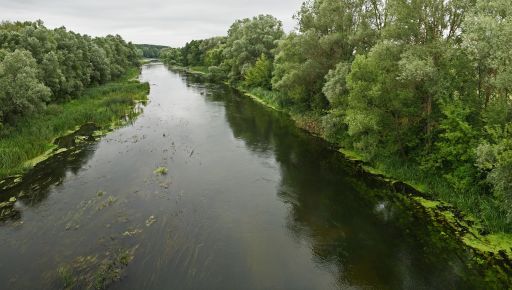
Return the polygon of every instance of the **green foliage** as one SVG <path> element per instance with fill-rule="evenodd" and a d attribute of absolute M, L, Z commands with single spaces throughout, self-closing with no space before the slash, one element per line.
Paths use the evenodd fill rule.
<path fill-rule="evenodd" d="M 441 121 L 439 128 L 439 136 L 431 153 L 426 158 L 423 165 L 433 172 L 443 173 L 444 177 L 450 182 L 455 190 L 461 194 L 467 194 L 475 192 L 479 189 L 478 184 L 478 173 L 475 164 L 475 151 L 478 140 L 478 132 L 470 123 L 471 109 L 459 98 L 443 103 L 442 111 L 445 116 Z"/>
<path fill-rule="evenodd" d="M 224 46 L 223 44 L 219 44 L 219 45 L 207 51 L 204 58 L 204 64 L 209 67 L 212 66 L 218 66 L 222 63 L 223 59 L 223 54 Z"/>
<path fill-rule="evenodd" d="M 392 39 L 414 44 L 425 44 L 444 39 L 448 40 L 460 37 L 460 29 L 465 15 L 474 3 L 474 0 L 432 0 L 416 1 L 388 0 L 386 10 L 387 22 L 383 30 L 385 38 Z"/>
<path fill-rule="evenodd" d="M 300 33 L 292 33 L 281 42 L 277 50 L 273 83 L 273 87 L 294 102 L 296 106 L 306 110 L 311 109 L 315 110 L 327 108 L 328 103 L 322 91 L 326 80 L 325 75 L 340 62 L 350 63 L 354 58 L 354 53 L 362 54 L 368 51 L 376 41 L 384 22 L 383 1 L 318 0 L 304 3 L 297 15 Z M 331 93 L 330 98 L 334 100 L 336 98 Z"/>
<path fill-rule="evenodd" d="M 488 105 L 494 101 L 502 102 L 501 98 L 506 97 L 512 89 L 512 69 L 510 65 L 512 61 L 512 55 L 510 52 L 512 49 L 512 23 L 511 19 L 512 15 L 512 7 L 509 1 L 503 0 L 478 0 L 476 6 L 470 12 L 464 22 L 464 27 L 463 42 L 464 46 L 473 60 L 476 68 L 479 87 L 478 91 L 481 97 L 485 99 L 485 104 Z M 501 126 L 503 125 L 506 120 L 502 120 Z"/>
<path fill-rule="evenodd" d="M 271 60 L 269 60 L 265 54 L 262 54 L 255 64 L 245 71 L 244 78 L 244 85 L 248 87 L 260 87 L 266 89 L 271 89 L 272 67 L 273 65 Z"/>
<path fill-rule="evenodd" d="M 0 123 L 8 122 L 13 123 L 16 117 L 25 114 L 30 114 L 44 108 L 46 100 L 48 101 L 51 93 L 50 89 L 42 83 L 36 62 L 29 51 L 18 49 L 11 53 L 7 53 L 0 64 Z"/>
<path fill-rule="evenodd" d="M 376 45 L 367 56 L 358 55 L 352 65 L 351 71 L 347 78 L 347 84 L 350 92 L 348 98 L 345 121 L 348 126 L 348 134 L 353 138 L 354 148 L 362 151 L 369 159 L 377 154 L 391 155 L 400 154 L 404 157 L 417 142 L 417 137 L 414 133 L 417 122 L 419 105 L 418 100 L 411 89 L 400 80 L 399 60 L 402 52 L 402 47 L 391 42 L 383 42 Z"/>
<path fill-rule="evenodd" d="M 166 48 L 161 50 L 160 57 L 164 63 L 174 66 L 182 66 L 186 67 L 199 66 L 219 66 L 223 59 L 223 48 L 226 38 L 224 37 L 214 37 L 209 39 L 199 40 L 193 40 L 189 42 L 182 48 Z"/>
<path fill-rule="evenodd" d="M 273 59 L 273 51 L 277 45 L 277 41 L 283 37 L 284 33 L 282 29 L 282 23 L 271 15 L 260 15 L 251 19 L 246 19 L 238 20 L 230 27 L 223 52 L 224 59 L 221 65 L 228 74 L 229 82 L 237 82 L 241 80 L 245 73 L 258 59 L 263 54 L 269 59 Z"/>
<path fill-rule="evenodd" d="M 131 111 L 135 100 L 145 100 L 149 90 L 149 85 L 128 80 L 138 75 L 138 69 L 131 69 L 122 80 L 91 88 L 86 89 L 82 96 L 68 102 L 60 104 L 51 104 L 45 109 L 38 113 L 24 116 L 19 118 L 15 125 L 7 127 L 0 135 L 0 179 L 10 175 L 21 173 L 31 166 L 31 160 L 53 148 L 52 140 L 63 135 L 81 125 L 87 123 L 94 123 L 98 126 L 110 126 L 112 122 L 117 120 Z"/>
<path fill-rule="evenodd" d="M 160 56 L 161 51 L 169 47 L 165 46 L 158 45 L 142 44 L 135 44 L 136 49 L 139 56 L 147 58 L 159 58 Z"/>
<path fill-rule="evenodd" d="M 272 65 L 274 57 L 273 51 L 277 46 L 277 41 L 282 38 L 284 34 L 281 22 L 269 15 L 260 15 L 251 19 L 238 20 L 230 27 L 227 37 L 217 37 L 201 40 L 192 40 L 181 48 L 171 48 L 162 50 L 160 58 L 166 63 L 174 66 L 197 67 L 208 67 L 208 77 L 213 80 L 228 80 L 233 83 L 238 83 L 243 81 L 245 85 L 252 87 L 261 87 L 267 89 L 271 87 L 270 81 L 272 74 Z"/>
<path fill-rule="evenodd" d="M 323 82 L 322 78 L 329 68 L 323 68 L 320 62 L 308 60 L 307 55 L 304 55 L 304 51 L 312 52 L 318 48 L 318 40 L 313 32 L 307 32 L 301 35 L 293 33 L 280 42 L 278 49 L 276 51 L 276 58 L 274 64 L 275 69 L 273 74 L 272 85 L 276 90 L 280 92 L 295 106 L 305 110 L 311 108 L 323 108 L 326 104 L 326 100 L 320 93 Z"/>
<path fill-rule="evenodd" d="M 337 64 L 335 69 L 329 71 L 329 72 L 326 76 L 326 82 L 322 90 L 324 94 L 327 98 L 329 102 L 332 107 L 341 107 L 347 103 L 346 98 L 348 97 L 349 91 L 346 80 L 349 73 L 351 69 L 351 63 L 347 62 L 341 62 Z"/>
<path fill-rule="evenodd" d="M 311 0 L 303 3 L 295 17 L 298 23 L 297 30 L 285 35 L 282 31 L 280 22 L 269 15 L 235 21 L 223 41 L 202 40 L 192 41 L 183 48 L 162 52 L 169 63 L 185 66 L 207 66 L 210 79 L 218 81 L 228 80 L 232 85 L 246 89 L 252 97 L 273 107 L 291 113 L 301 126 L 337 143 L 381 170 L 432 193 L 481 218 L 487 228 L 496 231 L 512 231 L 512 220 L 503 220 L 506 212 L 512 218 L 511 142 L 512 100 L 510 96 L 512 89 L 512 6 L 508 0 L 357 0 Z"/>
<path fill-rule="evenodd" d="M 77 96 L 86 88 L 94 85 L 101 84 L 121 76 L 129 69 L 137 65 L 138 59 L 135 47 L 131 44 L 126 42 L 119 36 L 110 36 L 99 38 L 94 38 L 68 31 L 63 27 L 51 30 L 45 27 L 41 21 L 34 22 L 1 22 L 0 27 L 0 58 L 1 62 L 0 123 L 13 125 L 17 117 L 32 114 L 43 108 L 46 103 L 71 99 Z"/>
<path fill-rule="evenodd" d="M 480 169 L 487 173 L 487 180 L 493 188 L 495 196 L 499 200 L 502 207 L 506 210 L 509 224 L 512 222 L 512 141 L 512 123 L 504 126 L 495 126 L 487 128 L 489 137 L 489 141 L 484 141 L 478 146 L 477 153 L 477 164 Z"/>
<path fill-rule="evenodd" d="M 207 75 L 210 80 L 217 81 L 221 81 L 225 79 L 226 78 L 226 74 L 225 73 L 220 67 L 216 66 L 211 66 L 209 67 L 208 68 L 208 73 Z"/>
<path fill-rule="evenodd" d="M 165 48 L 167 49 L 163 49 L 160 53 L 160 58 L 166 63 L 170 65 L 176 66 L 178 65 L 179 66 L 183 65 L 183 58 L 182 54 L 181 49 L 177 48 Z"/>

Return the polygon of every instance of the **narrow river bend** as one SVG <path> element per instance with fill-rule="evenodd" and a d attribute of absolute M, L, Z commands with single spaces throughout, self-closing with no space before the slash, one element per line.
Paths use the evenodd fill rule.
<path fill-rule="evenodd" d="M 466 284 L 474 275 L 464 264 L 464 255 L 452 249 L 440 233 L 433 232 L 422 220 L 420 214 L 411 212 L 380 184 L 365 177 L 326 143 L 296 128 L 287 116 L 264 107 L 222 85 L 205 83 L 195 76 L 170 71 L 163 64 L 150 64 L 143 67 L 141 79 L 151 84 L 149 101 L 142 114 L 130 124 L 114 131 L 96 142 L 86 142 L 82 151 L 54 158 L 32 171 L 24 183 L 8 192 L 7 196 L 19 196 L 16 204 L 17 216 L 0 223 L 0 289 L 57 289 L 62 287 L 62 276 L 93 275 L 98 264 L 126 248 L 133 258 L 123 270 L 122 279 L 110 285 L 109 289 L 471 289 Z M 159 167 L 168 168 L 167 174 L 161 175 L 154 172 Z"/>

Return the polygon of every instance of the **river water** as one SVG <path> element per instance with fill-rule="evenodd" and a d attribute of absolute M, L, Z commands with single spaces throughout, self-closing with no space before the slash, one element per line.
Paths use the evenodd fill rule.
<path fill-rule="evenodd" d="M 0 223 L 0 289 L 57 289 L 74 284 L 78 288 L 100 285 L 102 272 L 115 269 L 120 281 L 103 284 L 110 289 L 470 289 L 468 282 L 476 276 L 465 265 L 465 255 L 451 246 L 447 238 L 429 227 L 421 213 L 414 211 L 384 185 L 368 177 L 323 141 L 296 128 L 288 116 L 268 109 L 222 85 L 204 82 L 196 76 L 171 71 L 161 64 L 150 64 L 143 67 L 141 79 L 150 83 L 151 91 L 148 103 L 139 117 L 95 142 L 84 142 L 79 151 L 64 153 L 40 165 L 28 174 L 23 183 L 3 195 L 2 200 L 14 196 L 18 197 L 15 207 L 17 214 Z M 158 167 L 168 168 L 167 174 L 154 173 Z M 115 263 L 120 256 L 125 257 L 126 263 Z"/>

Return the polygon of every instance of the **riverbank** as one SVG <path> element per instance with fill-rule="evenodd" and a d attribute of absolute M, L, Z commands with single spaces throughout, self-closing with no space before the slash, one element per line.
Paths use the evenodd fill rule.
<path fill-rule="evenodd" d="M 3 131 L 0 140 L 0 180 L 10 176 L 22 174 L 39 163 L 58 153 L 57 146 L 54 141 L 58 138 L 69 134 L 88 123 L 93 123 L 98 127 L 102 129 L 108 128 L 122 122 L 122 118 L 131 113 L 136 102 L 146 100 L 149 89 L 148 83 L 141 83 L 136 79 L 140 72 L 139 68 L 133 68 L 118 80 L 102 85 L 86 89 L 81 97 L 68 102 L 50 105 L 42 112 L 34 116 L 30 116 L 19 120 L 15 126 Z"/>
<path fill-rule="evenodd" d="M 351 160 L 360 169 L 389 184 L 390 188 L 406 197 L 418 210 L 423 212 L 435 226 L 455 240 L 473 254 L 474 260 L 484 269 L 482 275 L 489 281 L 499 281 L 505 284 L 511 283 L 512 263 L 512 234 L 504 233 L 492 227 L 486 218 L 475 214 L 469 207 L 479 201 L 468 202 L 469 206 L 463 206 L 451 195 L 445 191 L 439 192 L 435 189 L 448 185 L 444 182 L 438 182 L 434 185 L 422 179 L 419 175 L 415 174 L 415 167 L 405 166 L 388 166 L 383 163 L 377 164 L 370 164 L 357 152 L 340 148 L 339 152 L 347 159 Z M 248 91 L 243 88 L 231 86 L 245 95 L 270 108 L 287 113 L 295 122 L 297 126 L 325 140 L 339 148 L 339 144 L 333 138 L 326 135 L 323 129 L 321 116 L 313 115 L 303 115 L 281 108 L 275 100 L 274 92 L 254 90 Z M 181 68 L 177 69 L 200 75 L 206 75 L 204 68 Z"/>

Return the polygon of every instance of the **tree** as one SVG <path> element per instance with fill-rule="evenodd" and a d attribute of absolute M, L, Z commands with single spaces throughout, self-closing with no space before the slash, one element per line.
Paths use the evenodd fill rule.
<path fill-rule="evenodd" d="M 434 145 L 433 152 L 427 156 L 428 162 L 424 162 L 423 165 L 433 172 L 443 173 L 442 174 L 458 193 L 464 194 L 470 191 L 476 192 L 478 188 L 478 172 L 475 165 L 476 161 L 475 151 L 478 141 L 478 132 L 471 123 L 472 108 L 459 97 L 450 100 L 442 104 L 442 112 L 445 116 L 440 122 L 438 139 Z"/>
<path fill-rule="evenodd" d="M 36 62 L 29 51 L 18 49 L 11 53 L 7 53 L 0 64 L 0 123 L 13 122 L 17 116 L 30 114 L 43 108 L 51 95 L 50 89 L 45 86 L 40 79 Z"/>
<path fill-rule="evenodd" d="M 465 20 L 463 26 L 465 32 L 463 36 L 463 45 L 475 63 L 474 69 L 478 79 L 478 92 L 484 103 L 486 108 L 493 112 L 495 108 L 501 111 L 506 107 L 509 112 L 511 107 L 509 95 L 512 88 L 512 56 L 510 52 L 512 49 L 512 35 L 510 32 L 512 29 L 512 7 L 509 1 L 503 0 L 478 0 L 476 5 Z M 495 117 L 490 118 L 496 125 L 503 125 L 511 120 L 508 114 L 504 114 L 500 111 L 499 116 L 504 117 L 500 120 Z M 492 103 L 499 104 L 496 106 Z"/>
<path fill-rule="evenodd" d="M 508 214 L 508 223 L 512 222 L 512 123 L 504 126 L 493 126 L 487 127 L 488 139 L 491 141 L 483 140 L 477 149 L 477 165 L 487 176 L 487 180 L 494 190 L 494 194 L 500 205 Z"/>
<path fill-rule="evenodd" d="M 226 41 L 225 47 L 223 51 L 224 59 L 221 65 L 228 73 L 229 81 L 234 82 L 241 81 L 244 74 L 258 59 L 263 54 L 269 59 L 273 60 L 274 56 L 273 51 L 277 45 L 277 41 L 283 37 L 284 33 L 282 29 L 282 23 L 271 15 L 260 15 L 251 19 L 238 20 L 230 27 Z"/>
<path fill-rule="evenodd" d="M 183 57 L 182 54 L 182 50 L 178 48 L 166 48 L 168 49 L 163 49 L 160 54 L 160 58 L 166 63 L 172 65 L 184 65 Z"/>
<path fill-rule="evenodd" d="M 65 77 L 61 70 L 61 68 L 58 57 L 57 53 L 55 51 L 51 51 L 45 55 L 41 64 L 42 71 L 43 75 L 44 84 L 51 89 L 54 100 L 55 98 L 55 93 L 57 93 L 61 90 L 61 86 L 64 81 L 65 83 Z"/>
<path fill-rule="evenodd" d="M 2 120 L 9 119 L 11 123 L 17 116 L 37 111 L 47 100 L 49 88 L 52 101 L 61 101 L 78 96 L 84 88 L 95 84 L 99 84 L 120 76 L 129 68 L 138 64 L 138 58 L 135 47 L 131 44 L 126 42 L 119 36 L 112 36 L 93 38 L 68 31 L 63 27 L 51 30 L 46 28 L 41 21 L 34 22 L 0 22 L 0 50 L 4 62 L 3 82 L 2 101 Z M 20 63 L 13 64 L 14 59 Z"/>
<path fill-rule="evenodd" d="M 350 72 L 351 68 L 351 63 L 347 62 L 341 62 L 337 64 L 335 69 L 329 71 L 325 78 L 326 82 L 322 90 L 324 94 L 327 98 L 332 108 L 333 107 L 337 107 L 337 108 L 346 106 L 346 98 L 349 94 L 349 90 L 347 86 L 347 78 Z"/>
<path fill-rule="evenodd" d="M 398 61 L 401 56 L 403 50 L 400 45 L 390 42 L 383 42 L 376 45 L 367 56 L 358 55 L 352 65 L 351 71 L 347 78 L 347 84 L 350 92 L 348 96 L 345 121 L 348 126 L 348 133 L 353 139 L 353 145 L 370 159 L 378 153 L 384 156 L 398 154 L 406 158 L 409 152 L 417 143 L 418 108 L 420 108 L 418 101 L 410 87 L 406 86 L 400 78 Z"/>
<path fill-rule="evenodd" d="M 269 90 L 271 89 L 272 67 L 272 61 L 268 59 L 266 55 L 262 54 L 255 64 L 248 69 L 246 71 L 244 75 L 244 84 L 249 87 L 257 87 L 264 88 Z"/>
<path fill-rule="evenodd" d="M 281 43 L 277 51 L 273 81 L 273 87 L 304 110 L 311 109 L 315 110 L 327 108 L 328 103 L 323 93 L 323 87 L 326 81 L 325 76 L 331 70 L 340 62 L 351 63 L 356 54 L 365 54 L 375 43 L 385 22 L 385 6 L 383 1 L 317 0 L 304 3 L 296 17 L 299 23 L 299 33 L 292 33 Z"/>

